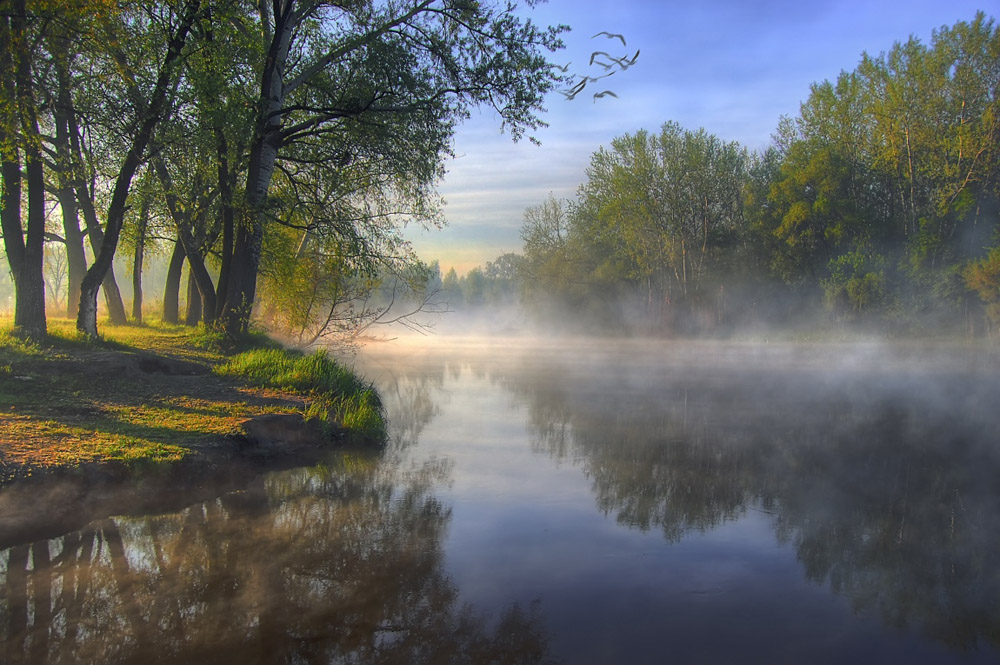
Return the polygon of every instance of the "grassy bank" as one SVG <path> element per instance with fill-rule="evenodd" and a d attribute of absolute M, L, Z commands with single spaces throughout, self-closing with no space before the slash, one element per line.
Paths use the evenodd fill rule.
<path fill-rule="evenodd" d="M 383 441 L 386 432 L 379 398 L 371 387 L 323 353 L 308 355 L 281 349 L 264 338 L 255 340 L 255 347 L 231 356 L 222 351 L 214 337 L 202 330 L 180 327 L 102 325 L 103 341 L 91 344 L 78 338 L 71 320 L 49 320 L 49 339 L 41 344 L 27 343 L 10 334 L 12 321 L 0 318 L 0 483 L 46 470 L 104 464 L 131 467 L 167 464 L 232 448 L 243 434 L 242 425 L 249 418 L 271 413 L 296 413 L 322 419 L 329 437 Z"/>

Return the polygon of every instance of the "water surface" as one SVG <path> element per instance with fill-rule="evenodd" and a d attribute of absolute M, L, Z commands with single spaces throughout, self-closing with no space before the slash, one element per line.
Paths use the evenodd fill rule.
<path fill-rule="evenodd" d="M 995 663 L 1000 655 L 1000 372 L 989 353 L 958 348 L 551 341 L 443 339 L 428 345 L 389 344 L 366 348 L 354 362 L 381 388 L 394 437 L 384 452 L 338 451 L 324 465 L 265 474 L 215 498 L 156 514 L 110 517 L 49 540 L 17 544 L 0 553 L 3 578 L 0 622 L 7 662 L 127 662 L 590 663 L 635 662 L 841 663 L 846 662 Z"/>

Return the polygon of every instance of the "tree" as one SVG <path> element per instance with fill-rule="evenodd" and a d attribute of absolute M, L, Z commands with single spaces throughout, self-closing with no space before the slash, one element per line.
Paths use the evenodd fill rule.
<path fill-rule="evenodd" d="M 450 304 L 462 304 L 462 290 L 461 281 L 455 268 L 451 267 L 442 280 L 441 288 Z"/>
<path fill-rule="evenodd" d="M 113 319 L 124 323 L 125 313 L 111 267 L 121 230 L 131 178 L 140 165 L 150 133 L 164 111 L 172 79 L 173 64 L 179 59 L 185 36 L 198 15 L 199 1 L 185 4 L 181 15 L 173 15 L 168 7 L 152 4 L 122 8 L 111 2 L 84 3 L 72 0 L 50 3 L 28 3 L 18 0 L 2 18 L 5 63 L 2 85 L 3 202 L 4 236 L 8 257 L 18 282 L 17 324 L 33 336 L 44 335 L 44 283 L 40 270 L 46 188 L 50 188 L 62 208 L 70 294 L 79 293 L 78 325 L 89 334 L 96 335 L 96 293 L 103 283 Z M 85 98 L 100 100 L 91 107 L 103 109 L 87 118 L 88 123 L 98 116 L 121 131 L 108 133 L 124 137 L 121 152 L 111 148 L 107 162 L 118 162 L 105 226 L 102 230 L 96 209 L 98 194 L 94 176 L 88 185 L 84 172 L 86 128 L 79 125 L 80 106 Z M 148 89 L 151 95 L 129 111 L 116 102 L 124 99 L 122 79 L 133 80 L 144 67 L 115 59 L 122 46 L 121 32 L 154 34 L 162 24 L 178 28 L 160 44 L 167 53 L 162 72 L 157 65 L 147 68 L 162 75 Z M 82 210 L 96 258 L 94 265 L 86 272 L 78 214 Z M 27 185 L 27 213 L 25 227 L 21 228 L 21 185 Z M 147 46 L 157 40 L 132 40 Z"/>
<path fill-rule="evenodd" d="M 156 70 L 156 76 L 147 95 L 133 100 L 132 135 L 115 177 L 107 210 L 103 242 L 94 262 L 87 272 L 81 284 L 81 300 L 76 326 L 80 332 L 93 338 L 97 338 L 97 291 L 111 266 L 123 225 L 133 177 L 141 165 L 148 145 L 159 123 L 169 113 L 169 98 L 177 80 L 179 66 L 190 31 L 200 16 L 202 9 L 200 0 L 189 0 L 181 6 L 181 12 L 176 15 L 168 14 L 168 30 L 163 58 Z M 121 76 L 131 80 L 136 74 L 134 63 L 119 63 Z M 105 25 L 112 44 L 117 36 L 110 25 Z"/>
<path fill-rule="evenodd" d="M 316 144 L 336 163 L 351 159 L 352 150 L 364 151 L 365 145 L 337 143 L 337 137 L 359 126 L 392 138 L 397 157 L 409 163 L 413 192 L 428 188 L 441 174 L 441 156 L 447 153 L 452 129 L 472 105 L 489 104 L 502 116 L 504 126 L 517 138 L 542 124 L 537 115 L 544 94 L 560 80 L 542 54 L 559 47 L 560 28 L 541 29 L 516 17 L 513 5 L 424 0 L 410 4 L 391 2 L 359 6 L 290 0 L 260 6 L 259 28 L 268 45 L 263 65 L 244 193 L 245 214 L 237 233 L 221 324 L 230 336 L 245 332 L 256 296 L 256 283 L 268 214 L 268 198 L 276 168 L 292 160 L 297 149 Z"/>
<path fill-rule="evenodd" d="M 598 265 L 603 259 L 599 251 L 591 251 L 606 238 L 598 229 L 581 228 L 581 216 L 572 201 L 556 199 L 551 193 L 546 200 L 525 210 L 520 234 L 524 245 L 524 256 L 517 266 L 522 303 L 539 315 L 557 321 L 573 311 L 579 316 L 589 300 L 600 295 L 600 283 L 609 276 Z"/>
<path fill-rule="evenodd" d="M 505 252 L 492 261 L 487 263 L 483 272 L 489 284 L 489 300 L 495 304 L 514 304 L 517 300 L 518 294 L 522 288 L 522 281 L 524 277 L 524 257 L 515 253 Z"/>
<path fill-rule="evenodd" d="M 666 123 L 658 136 L 642 131 L 613 139 L 610 149 L 600 149 L 592 157 L 585 184 L 580 189 L 579 218 L 589 237 L 602 244 L 602 273 L 613 266 L 643 294 L 646 318 L 654 323 L 679 315 L 686 316 L 710 304 L 713 278 L 732 266 L 737 239 L 745 231 L 742 210 L 742 193 L 746 177 L 747 153 L 735 143 L 725 143 L 701 129 L 696 132 L 685 130 L 675 123 Z"/>
<path fill-rule="evenodd" d="M 935 32 L 929 47 L 912 38 L 877 56 L 864 55 L 858 68 L 813 86 L 798 118 L 784 120 L 779 130 L 780 170 L 774 175 L 765 206 L 753 212 L 759 228 L 769 228 L 779 242 L 771 264 L 786 282 L 823 291 L 827 305 L 841 315 L 889 314 L 896 323 L 936 310 L 955 312 L 970 297 L 961 271 L 968 262 L 982 257 L 996 227 L 992 214 L 999 202 L 996 147 L 1000 141 L 997 92 L 1000 81 L 1000 31 L 980 12 L 971 23 L 962 22 Z"/>
<path fill-rule="evenodd" d="M 989 320 L 994 326 L 1000 326 L 1000 247 L 994 247 L 986 257 L 969 264 L 963 273 L 967 286 L 976 292 L 986 306 L 986 313 Z"/>
<path fill-rule="evenodd" d="M 15 328 L 31 338 L 44 338 L 46 331 L 44 280 L 43 276 L 45 217 L 44 205 L 45 200 L 43 163 L 40 146 L 40 132 L 35 97 L 33 65 L 36 59 L 33 49 L 36 42 L 32 33 L 37 24 L 28 13 L 24 0 L 13 0 L 10 12 L 0 16 L 0 132 L 0 169 L 4 188 L 0 196 L 0 213 L 6 254 L 15 286 Z M 26 184 L 27 220 L 22 227 L 22 187 Z"/>

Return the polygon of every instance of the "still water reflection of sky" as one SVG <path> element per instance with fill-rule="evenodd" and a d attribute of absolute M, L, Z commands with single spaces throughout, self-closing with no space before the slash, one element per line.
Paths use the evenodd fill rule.
<path fill-rule="evenodd" d="M 682 352 L 638 344 L 531 348 L 466 343 L 434 350 L 366 350 L 358 363 L 385 388 L 391 418 L 395 407 L 391 386 L 421 385 L 440 410 L 420 426 L 413 458 L 446 458 L 454 464 L 447 484 L 436 491 L 453 512 L 445 547 L 445 566 L 463 601 L 484 609 L 536 602 L 554 654 L 570 662 L 994 662 L 1000 624 L 997 577 L 983 559 L 997 561 L 996 540 L 976 533 L 951 546 L 971 549 L 949 556 L 934 529 L 954 528 L 954 513 L 939 524 L 905 524 L 935 517 L 938 508 L 925 509 L 918 504 L 958 496 L 957 509 L 971 531 L 999 523 L 997 491 L 988 489 L 989 478 L 962 466 L 983 459 L 1000 472 L 990 428 L 999 423 L 988 401 L 998 396 L 995 367 L 970 360 L 963 351 L 932 353 L 925 348 L 894 351 L 875 345 L 846 349 L 699 345 Z M 696 483 L 686 492 L 700 507 L 680 506 L 656 494 L 665 486 L 638 469 L 644 464 L 685 467 L 671 481 Z M 939 472 L 948 488 L 897 488 L 907 496 L 875 489 L 849 506 L 855 483 L 920 481 Z M 916 532 L 877 549 L 864 544 L 898 527 Z M 977 583 L 933 569 L 950 564 L 976 567 Z M 841 520 L 859 530 L 841 542 L 822 543 L 822 537 L 837 538 Z M 922 547 L 929 551 L 906 562 L 907 548 Z M 956 593 L 959 597 L 928 605 L 938 593 Z M 840 445 L 843 467 L 828 468 Z M 671 523 L 671 511 L 689 513 L 687 520 Z M 982 583 L 983 597 L 960 597 Z M 676 448 L 675 454 L 649 453 L 649 448 Z M 804 476 L 793 481 L 779 476 L 798 471 Z M 954 468 L 929 466 L 953 458 Z M 872 475 L 873 464 L 895 470 Z M 879 522 L 878 511 L 898 512 Z M 828 555 L 811 552 L 829 545 Z M 858 514 L 835 514 L 840 507 Z M 904 588 L 925 583 L 926 590 Z"/>
<path fill-rule="evenodd" d="M 35 511 L 34 541 L 0 526 L 0 662 L 239 663 L 992 663 L 1000 658 L 1000 370 L 990 351 L 922 347 L 574 342 L 492 342 L 443 338 L 432 344 L 371 346 L 354 360 L 383 394 L 394 437 L 384 451 L 334 450 L 322 465 L 226 479 L 214 494 L 206 479 L 174 490 L 170 501 L 124 515 L 48 525 L 37 496 L 0 491 L 0 513 Z M 50 496 L 79 498 L 79 488 L 51 487 Z M 113 506 L 142 495 L 143 480 Z"/>

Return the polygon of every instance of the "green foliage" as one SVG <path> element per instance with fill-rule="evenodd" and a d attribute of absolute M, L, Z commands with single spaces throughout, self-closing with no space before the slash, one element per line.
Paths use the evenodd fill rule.
<path fill-rule="evenodd" d="M 995 326 L 1000 326 L 1000 245 L 993 248 L 985 258 L 971 263 L 966 267 L 963 275 L 968 288 L 974 290 L 986 306 L 987 315 Z"/>
<path fill-rule="evenodd" d="M 822 281 L 827 307 L 838 316 L 854 318 L 869 314 L 884 304 L 887 296 L 884 262 L 878 257 L 871 256 L 860 250 L 855 250 L 831 260 L 829 268 L 830 277 Z"/>
<path fill-rule="evenodd" d="M 814 85 L 797 118 L 782 118 L 771 147 L 755 155 L 706 133 L 666 123 L 658 134 L 642 131 L 617 137 L 594 153 L 576 201 L 549 200 L 526 211 L 522 232 L 525 254 L 520 269 L 524 298 L 537 311 L 576 316 L 579 320 L 663 332 L 713 332 L 743 323 L 754 325 L 825 308 L 841 320 L 886 326 L 887 331 L 926 320 L 964 328 L 971 288 L 990 303 L 989 262 L 977 263 L 997 232 L 1000 207 L 1000 30 L 981 12 L 972 21 L 936 31 L 929 46 L 911 39 L 876 57 L 865 55 L 856 69 Z"/>
<path fill-rule="evenodd" d="M 746 233 L 742 197 L 748 163 L 747 152 L 734 143 L 726 143 L 702 130 L 688 132 L 675 123 L 666 123 L 658 136 L 642 131 L 613 139 L 610 148 L 595 151 L 577 202 L 548 201 L 526 211 L 522 234 L 526 246 L 522 282 L 527 299 L 539 309 L 563 316 L 555 302 L 600 325 L 621 325 L 623 302 L 628 309 L 643 312 L 628 324 L 645 327 L 683 318 L 687 326 L 696 310 L 713 309 L 718 276 L 738 263 L 739 239 Z"/>
<path fill-rule="evenodd" d="M 302 352 L 270 348 L 253 350 L 238 354 L 215 369 L 219 375 L 240 378 L 255 386 L 271 388 L 307 395 L 313 400 L 307 411 L 308 416 L 319 417 L 333 426 L 342 426 L 352 435 L 371 441 L 383 442 L 387 432 L 381 401 L 376 391 L 351 371 L 331 358 L 322 350 L 305 356 Z"/>
<path fill-rule="evenodd" d="M 482 268 L 477 267 L 472 269 L 467 273 L 462 281 L 462 295 L 465 303 L 471 305 L 483 305 L 486 301 L 486 284 L 487 280 Z"/>

